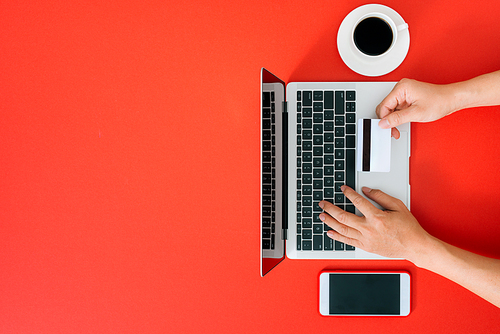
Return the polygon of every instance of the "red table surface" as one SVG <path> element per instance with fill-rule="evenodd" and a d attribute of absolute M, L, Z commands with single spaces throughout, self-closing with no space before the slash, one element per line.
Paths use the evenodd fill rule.
<path fill-rule="evenodd" d="M 259 74 L 263 65 L 286 81 L 396 81 L 404 77 L 437 83 L 450 83 L 499 69 L 499 1 L 381 1 L 399 12 L 410 25 L 411 44 L 408 56 L 398 69 L 380 78 L 367 78 L 353 72 L 342 62 L 336 47 L 336 34 L 343 17 L 366 1 L 253 1 L 94 1 L 2 1 L 0 8 L 0 333 L 296 333 L 313 332 L 386 333 L 417 332 L 489 333 L 500 330 L 500 310 L 449 280 L 404 261 L 316 261 L 286 260 L 263 279 L 259 274 Z M 499 258 L 500 106 L 463 111 L 431 124 L 412 124 L 411 192 L 413 213 L 430 233 L 450 243 L 487 256 Z M 318 313 L 318 273 L 326 269 L 408 270 L 412 276 L 412 313 L 407 318 L 323 318 Z"/>

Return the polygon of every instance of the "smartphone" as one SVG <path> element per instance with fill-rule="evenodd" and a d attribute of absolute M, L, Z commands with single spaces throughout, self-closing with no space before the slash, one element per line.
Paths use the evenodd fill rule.
<path fill-rule="evenodd" d="M 332 271 L 330 272 L 322 272 L 319 277 L 320 291 L 319 302 L 320 310 L 320 314 L 324 316 L 407 316 L 410 312 L 410 276 L 408 272 L 354 272 Z"/>

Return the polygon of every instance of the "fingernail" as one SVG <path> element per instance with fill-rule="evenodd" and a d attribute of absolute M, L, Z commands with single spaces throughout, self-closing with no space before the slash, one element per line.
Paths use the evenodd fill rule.
<path fill-rule="evenodd" d="M 362 190 L 365 192 L 371 192 L 372 189 L 368 187 L 364 186 L 366 187 L 362 187 Z"/>
<path fill-rule="evenodd" d="M 318 203 L 319 206 L 322 210 L 324 208 L 324 204 L 322 201 Z"/>
<path fill-rule="evenodd" d="M 323 213 L 319 215 L 320 220 L 323 221 L 324 221 L 326 217 L 325 216 Z"/>
<path fill-rule="evenodd" d="M 346 186 L 344 185 L 341 186 L 341 191 L 344 192 L 346 188 Z"/>
<path fill-rule="evenodd" d="M 327 232 L 328 237 L 333 238 L 333 233 L 331 230 Z"/>
<path fill-rule="evenodd" d="M 380 128 L 385 129 L 390 128 L 390 125 L 388 121 L 386 120 L 388 119 L 382 119 L 381 121 L 380 119 L 379 126 Z"/>

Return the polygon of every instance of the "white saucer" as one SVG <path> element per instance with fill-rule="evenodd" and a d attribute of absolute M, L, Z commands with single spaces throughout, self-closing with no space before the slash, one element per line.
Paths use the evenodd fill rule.
<path fill-rule="evenodd" d="M 405 23 L 404 19 L 394 10 L 386 6 L 375 4 L 369 4 L 357 8 L 352 11 L 345 17 L 338 30 L 337 45 L 341 58 L 348 67 L 359 74 L 367 76 L 379 76 L 387 74 L 397 68 L 403 61 L 408 53 L 410 42 L 409 30 L 405 29 L 398 32 L 396 44 L 384 55 L 373 57 L 360 54 L 351 41 L 352 39 L 352 31 L 356 23 L 365 15 L 375 12 L 381 13 L 390 17 L 394 22 L 398 26 Z"/>

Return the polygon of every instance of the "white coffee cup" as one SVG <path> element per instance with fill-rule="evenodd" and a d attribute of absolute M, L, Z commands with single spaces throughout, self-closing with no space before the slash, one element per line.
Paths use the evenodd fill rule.
<path fill-rule="evenodd" d="M 408 24 L 405 23 L 398 25 L 388 16 L 382 13 L 377 12 L 374 12 L 363 15 L 354 25 L 351 32 L 351 39 L 352 49 L 357 54 L 362 57 L 371 59 L 381 57 L 387 54 L 392 50 L 398 39 L 398 32 L 408 29 Z M 385 36 L 377 36 L 368 41 L 368 38 L 365 38 L 364 45 L 360 45 L 360 41 L 355 40 L 355 31 L 358 36 L 360 35 L 360 30 L 356 31 L 361 22 L 363 24 L 358 28 L 365 30 L 366 33 L 361 35 L 372 36 L 376 33 L 382 34 Z M 383 21 L 391 29 L 390 34 L 387 29 L 383 28 L 383 24 L 379 20 Z M 372 29 L 371 31 L 367 32 L 371 24 L 374 28 L 378 24 L 379 29 Z M 389 40 L 392 32 L 392 39 L 389 46 Z M 364 21 L 373 17 L 375 20 Z M 375 50 L 377 52 L 370 52 Z"/>

